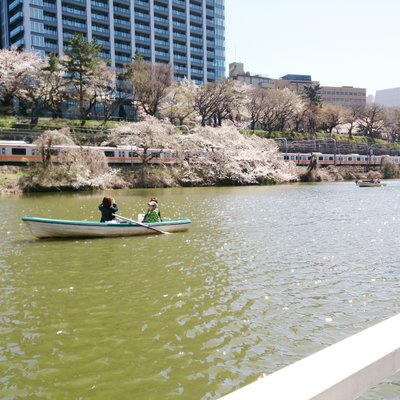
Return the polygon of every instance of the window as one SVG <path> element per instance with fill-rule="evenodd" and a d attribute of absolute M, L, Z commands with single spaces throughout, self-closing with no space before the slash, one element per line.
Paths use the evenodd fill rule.
<path fill-rule="evenodd" d="M 114 157 L 115 155 L 114 151 L 104 151 L 105 156 L 108 157 Z"/>
<path fill-rule="evenodd" d="M 12 148 L 11 151 L 12 155 L 26 155 L 26 149 L 24 148 Z"/>
<path fill-rule="evenodd" d="M 43 20 L 43 11 L 42 9 L 34 8 L 32 7 L 30 10 L 30 15 L 31 17 L 36 19 Z"/>
<path fill-rule="evenodd" d="M 31 31 L 34 32 L 40 33 L 44 33 L 44 24 L 42 23 L 36 22 L 32 22 L 31 25 Z"/>
<path fill-rule="evenodd" d="M 44 47 L 44 37 L 40 36 L 32 35 L 32 45 L 37 46 Z"/>

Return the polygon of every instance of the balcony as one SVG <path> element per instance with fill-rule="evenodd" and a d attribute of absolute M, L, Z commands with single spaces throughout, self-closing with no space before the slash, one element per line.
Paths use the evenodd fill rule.
<path fill-rule="evenodd" d="M 8 8 L 9 12 L 13 10 L 16 7 L 20 5 L 22 5 L 23 1 L 22 3 L 22 0 L 16 0 L 14 1 L 10 4 Z"/>
<path fill-rule="evenodd" d="M 86 16 L 86 11 L 81 9 L 72 8 L 72 7 L 63 6 L 62 8 L 62 12 L 65 13 L 67 13 L 75 15 Z"/>
<path fill-rule="evenodd" d="M 52 9 L 52 10 L 56 9 L 56 5 L 55 3 L 43 2 L 43 7 L 48 9 Z"/>
<path fill-rule="evenodd" d="M 109 20 L 108 16 L 106 15 L 94 13 L 91 14 L 92 18 L 93 19 L 101 21 L 108 22 Z"/>
<path fill-rule="evenodd" d="M 96 1 L 92 1 L 91 4 L 91 6 L 96 8 L 97 6 L 97 8 L 108 9 L 109 7 L 107 3 L 100 2 Z"/>
<path fill-rule="evenodd" d="M 130 26 L 130 21 L 128 20 L 115 18 L 114 20 L 114 24 L 124 26 Z"/>
<path fill-rule="evenodd" d="M 118 37 L 130 39 L 131 38 L 131 34 L 127 32 L 116 30 L 115 29 L 114 34 L 117 38 Z"/>

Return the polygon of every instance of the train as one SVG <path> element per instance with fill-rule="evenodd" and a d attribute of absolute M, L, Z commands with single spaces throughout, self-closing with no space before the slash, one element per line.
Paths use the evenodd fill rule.
<path fill-rule="evenodd" d="M 318 165 L 323 166 L 335 165 L 338 166 L 358 166 L 356 165 L 365 166 L 377 166 L 381 165 L 383 158 L 387 157 L 396 164 L 400 164 L 400 156 L 380 155 L 371 155 L 349 154 L 326 154 L 318 152 L 311 153 L 285 153 L 283 156 L 284 160 L 291 161 L 300 166 L 308 166 L 313 156 L 316 158 Z"/>
<path fill-rule="evenodd" d="M 81 146 L 59 145 L 53 145 L 50 150 L 52 162 L 56 163 L 62 161 L 63 152 L 74 149 L 79 150 L 102 152 L 106 158 L 109 164 L 140 164 L 146 161 L 151 164 L 172 164 L 176 162 L 177 158 L 175 153 L 169 150 L 161 149 L 154 149 L 150 148 L 145 150 L 136 146 L 117 146 L 113 147 L 107 146 Z M 0 163 L 6 164 L 24 164 L 29 163 L 42 162 L 42 157 L 41 150 L 37 145 L 21 141 L 4 141 L 0 140 Z"/>
<path fill-rule="evenodd" d="M 59 162 L 62 158 L 63 152 L 68 149 L 83 149 L 102 152 L 110 165 L 117 164 L 139 164 L 145 161 L 152 164 L 173 164 L 177 162 L 177 155 L 172 150 L 164 149 L 145 149 L 134 146 L 66 146 L 58 145 L 51 148 L 51 158 L 53 162 Z M 382 162 L 383 157 L 389 157 L 392 162 L 400 165 L 400 156 L 365 155 L 353 154 L 327 154 L 316 152 L 311 153 L 281 153 L 282 159 L 287 161 L 291 161 L 300 166 L 308 166 L 313 155 L 320 166 L 327 166 L 331 165 L 344 166 L 348 165 L 355 166 L 379 166 Z M 42 157 L 41 150 L 34 144 L 28 143 L 24 141 L 4 141 L 0 140 L 0 163 L 7 164 L 19 164 L 37 162 L 42 162 Z"/>

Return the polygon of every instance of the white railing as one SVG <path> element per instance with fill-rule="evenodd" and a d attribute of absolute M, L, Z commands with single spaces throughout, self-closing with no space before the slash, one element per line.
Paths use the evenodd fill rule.
<path fill-rule="evenodd" d="M 400 314 L 395 316 L 369 328 L 295 363 L 223 397 L 219 400 L 354 400 L 382 381 L 400 370 Z"/>

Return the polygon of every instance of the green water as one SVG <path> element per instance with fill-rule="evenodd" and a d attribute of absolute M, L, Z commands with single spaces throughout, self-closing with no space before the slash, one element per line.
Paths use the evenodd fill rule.
<path fill-rule="evenodd" d="M 386 188 L 358 188 L 352 183 L 263 187 L 136 190 L 107 192 L 115 197 L 122 216 L 133 217 L 146 210 L 145 204 L 152 195 L 159 196 L 163 217 L 188 217 L 194 221 L 189 231 L 168 235 L 105 239 L 65 240 L 37 240 L 19 218 L 24 215 L 65 219 L 99 220 L 97 207 L 105 193 L 85 194 L 48 194 L 0 197 L 0 399 L 144 399 L 148 400 L 197 399 L 214 399 L 400 312 L 399 288 L 400 200 L 400 181 L 391 181 Z M 396 375 L 366 395 L 362 399 L 399 399 L 400 377 Z"/>

